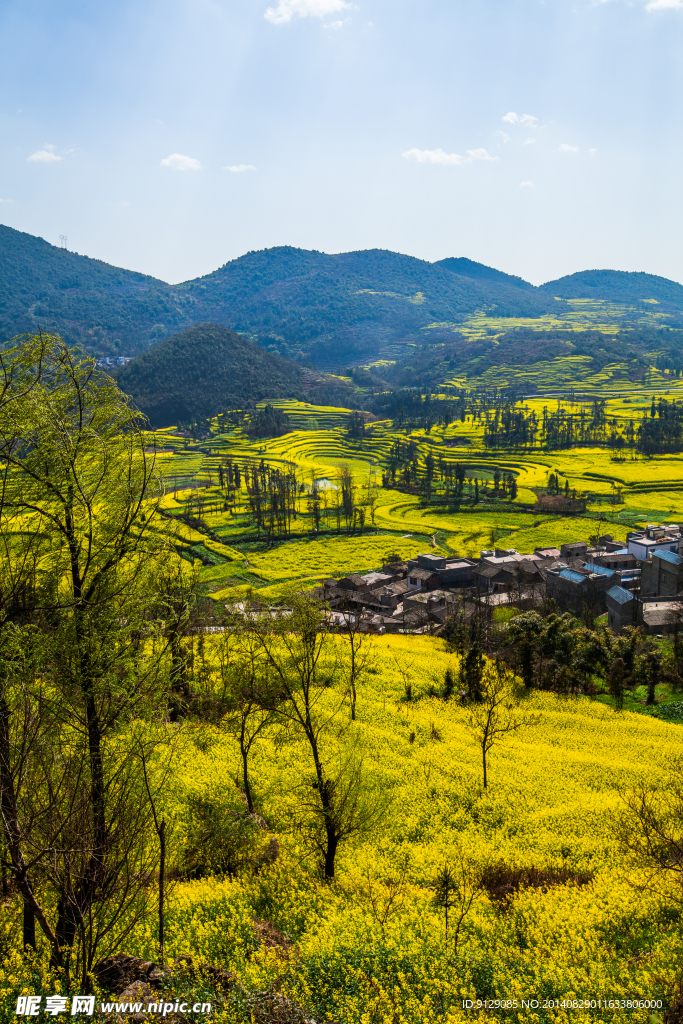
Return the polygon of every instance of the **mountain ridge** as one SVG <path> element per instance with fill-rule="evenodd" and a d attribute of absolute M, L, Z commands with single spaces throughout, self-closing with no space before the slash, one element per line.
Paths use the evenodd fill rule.
<path fill-rule="evenodd" d="M 0 342 L 39 329 L 56 332 L 94 355 L 137 355 L 159 341 L 201 323 L 217 323 L 286 358 L 332 369 L 383 358 L 403 362 L 415 347 L 454 341 L 460 324 L 475 316 L 532 319 L 572 309 L 567 300 L 577 297 L 635 304 L 655 299 L 649 310 L 667 314 L 672 326 L 683 325 L 683 285 L 654 275 L 616 271 L 583 271 L 538 286 L 462 257 L 450 257 L 433 263 L 388 250 L 374 249 L 332 254 L 286 246 L 248 252 L 206 275 L 175 285 L 53 246 L 45 240 L 0 224 Z"/>

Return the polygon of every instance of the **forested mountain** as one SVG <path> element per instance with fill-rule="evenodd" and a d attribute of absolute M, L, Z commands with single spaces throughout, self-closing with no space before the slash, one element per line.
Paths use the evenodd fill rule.
<path fill-rule="evenodd" d="M 437 262 L 433 265 L 442 267 L 460 276 L 479 281 L 496 283 L 531 291 L 535 290 L 533 285 L 517 276 L 513 276 L 463 257 L 459 258 L 450 257 Z"/>
<path fill-rule="evenodd" d="M 543 293 L 567 299 L 574 298 L 584 298 L 631 304 L 639 301 L 665 303 L 678 308 L 679 313 L 683 307 L 683 285 L 665 278 L 641 272 L 628 272 L 609 270 L 592 270 L 576 273 L 544 284 L 537 290 Z"/>
<path fill-rule="evenodd" d="M 113 267 L 103 262 L 56 247 L 37 237 L 0 225 L 0 340 L 5 341 L 18 334 L 41 329 L 58 333 L 70 344 L 78 343 L 93 354 L 133 354 L 193 319 L 191 299 L 163 282 L 142 274 Z"/>
<path fill-rule="evenodd" d="M 554 300 L 510 284 L 507 277 L 477 280 L 470 260 L 466 277 L 437 264 L 382 250 L 331 255 L 284 246 L 246 254 L 204 277 L 175 286 L 53 246 L 41 239 L 0 225 L 0 341 L 39 328 L 60 333 L 70 343 L 79 343 L 95 355 L 136 354 L 158 340 L 199 322 L 213 321 L 241 332 L 263 346 L 287 356 L 330 365 L 344 364 L 390 351 L 407 342 L 424 341 L 422 329 L 433 322 L 457 322 L 478 310 L 491 309 L 501 316 L 537 316 Z"/>
<path fill-rule="evenodd" d="M 137 405 L 149 418 L 153 426 L 160 427 L 204 419 L 230 409 L 247 407 L 262 399 L 304 396 L 303 368 L 287 360 L 268 352 L 236 333 L 218 324 L 202 323 L 162 341 L 134 359 L 117 373 L 117 382 L 123 391 L 131 395 Z"/>
<path fill-rule="evenodd" d="M 415 346 L 464 346 L 457 328 L 470 316 L 482 314 L 495 318 L 575 317 L 577 308 L 562 300 L 576 298 L 604 299 L 632 307 L 629 315 L 636 324 L 642 308 L 650 317 L 665 314 L 667 326 L 683 326 L 683 285 L 652 275 L 611 271 L 587 271 L 536 287 L 518 278 L 463 258 L 449 258 L 433 263 L 385 250 L 370 250 L 332 255 L 284 246 L 245 254 L 205 276 L 176 286 L 61 249 L 33 236 L 0 225 L 0 341 L 40 328 L 57 333 L 97 355 L 136 355 L 161 340 L 200 323 L 212 322 L 236 331 L 273 353 L 332 370 L 382 358 L 414 365 Z M 455 361 L 473 358 L 462 350 Z"/>
<path fill-rule="evenodd" d="M 504 284 L 462 277 L 436 264 L 384 250 L 372 250 L 334 255 L 283 247 L 249 253 L 229 263 L 208 276 L 177 286 L 204 308 L 210 308 L 212 318 L 225 323 L 292 358 L 307 356 L 317 364 L 342 365 L 349 361 L 374 357 L 403 355 L 406 342 L 425 342 L 423 328 L 429 324 L 458 322 L 478 310 L 491 308 L 500 316 L 536 316 L 548 309 L 554 300 Z"/>

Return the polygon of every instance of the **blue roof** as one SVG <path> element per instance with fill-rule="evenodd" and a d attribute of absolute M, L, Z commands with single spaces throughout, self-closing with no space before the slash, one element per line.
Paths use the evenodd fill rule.
<path fill-rule="evenodd" d="M 560 571 L 559 576 L 563 578 L 571 581 L 575 583 L 580 583 L 584 581 L 587 577 L 579 573 L 573 571 L 569 569 L 564 569 Z"/>
<path fill-rule="evenodd" d="M 586 569 L 590 572 L 596 574 L 606 576 L 611 576 L 615 574 L 615 570 L 609 569 L 605 567 L 598 565 L 590 563 L 586 563 L 584 567 Z"/>
<path fill-rule="evenodd" d="M 667 549 L 653 552 L 653 558 L 656 557 L 674 565 L 679 565 L 683 564 L 683 558 L 682 556 L 674 552 Z"/>
<path fill-rule="evenodd" d="M 634 599 L 634 595 L 620 586 L 615 586 L 606 592 L 606 596 L 611 598 L 622 606 Z"/>

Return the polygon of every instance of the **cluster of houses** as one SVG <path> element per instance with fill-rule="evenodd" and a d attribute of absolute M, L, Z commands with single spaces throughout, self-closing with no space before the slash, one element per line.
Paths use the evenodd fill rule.
<path fill-rule="evenodd" d="M 641 625 L 648 633 L 661 634 L 683 625 L 683 547 L 681 529 L 678 525 L 652 525 L 642 531 L 629 533 L 625 543 L 616 542 L 609 534 L 599 538 L 595 548 L 584 542 L 565 543 L 559 548 L 537 548 L 533 554 L 521 554 L 514 549 L 482 550 L 479 559 L 447 558 L 428 552 L 406 562 L 386 563 L 379 571 L 326 580 L 317 593 L 331 608 L 331 618 L 341 628 L 353 624 L 372 632 L 424 632 L 436 629 L 452 614 L 458 604 L 473 603 L 489 611 L 505 605 L 523 609 L 537 607 L 545 598 L 552 598 L 560 611 L 568 611 L 579 617 L 588 609 L 595 617 L 606 613 L 609 627 L 617 634 L 627 625 Z"/>

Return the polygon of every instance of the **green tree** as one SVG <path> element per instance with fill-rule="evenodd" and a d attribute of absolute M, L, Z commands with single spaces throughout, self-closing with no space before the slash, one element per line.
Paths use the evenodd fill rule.
<path fill-rule="evenodd" d="M 167 683 L 166 644 L 157 622 L 148 614 L 156 587 L 155 574 L 170 552 L 155 512 L 161 492 L 148 442 L 143 436 L 144 420 L 96 363 L 68 349 L 58 337 L 31 336 L 5 352 L 0 368 L 0 474 L 4 479 L 2 519 L 5 553 L 11 552 L 17 534 L 36 538 L 42 664 L 54 696 L 48 723 L 56 758 L 45 784 L 51 793 L 50 813 L 37 820 L 30 805 L 17 800 L 11 743 L 1 756 L 3 799 L 12 808 L 9 822 L 3 813 L 5 836 L 12 836 L 9 867 L 53 949 L 54 962 L 75 969 L 86 987 L 96 951 L 122 940 L 145 887 L 147 826 L 141 817 L 148 802 L 124 742 L 109 742 L 128 722 L 149 719 L 166 703 Z M 31 887 L 27 862 L 42 871 L 57 899 L 54 921 Z M 28 857 L 15 836 L 27 836 L 27 820 L 34 822 L 29 841 L 42 853 Z M 17 736 L 25 726 L 9 723 Z"/>
<path fill-rule="evenodd" d="M 537 612 L 529 611 L 516 616 L 510 622 L 507 632 L 507 639 L 519 654 L 521 662 L 521 672 L 523 681 L 526 687 L 530 688 L 533 684 L 535 658 L 544 633 L 546 629 L 546 624 L 542 617 Z"/>

